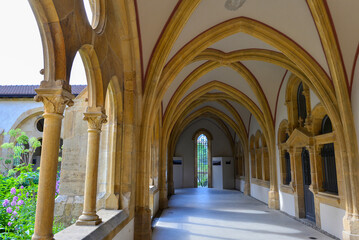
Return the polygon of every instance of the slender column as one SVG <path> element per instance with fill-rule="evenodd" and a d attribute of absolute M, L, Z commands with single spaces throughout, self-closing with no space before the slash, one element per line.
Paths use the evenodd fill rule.
<path fill-rule="evenodd" d="M 39 94 L 35 97 L 35 101 L 42 101 L 44 105 L 44 126 L 42 146 L 41 154 L 40 171 L 37 199 L 34 235 L 32 237 L 33 240 L 48 240 L 53 239 L 53 234 L 52 230 L 54 217 L 55 193 L 56 187 L 56 176 L 57 172 L 59 148 L 61 128 L 63 115 L 66 105 L 70 106 L 73 104 L 72 100 L 73 96 L 70 92 L 62 88 L 62 86 L 56 86 L 52 88 L 44 85 L 50 85 L 50 83 L 43 81 L 39 89 L 34 90 Z"/>
<path fill-rule="evenodd" d="M 247 149 L 249 148 L 245 147 L 244 148 L 244 154 L 245 174 L 245 181 L 244 194 L 246 195 L 250 195 L 250 178 L 249 157 L 249 153 Z"/>
<path fill-rule="evenodd" d="M 88 138 L 87 155 L 86 172 L 83 210 L 82 214 L 77 221 L 75 225 L 97 225 L 101 223 L 101 220 L 96 213 L 97 182 L 98 172 L 99 150 L 100 136 L 102 124 L 106 122 L 106 115 L 104 114 L 102 109 L 99 108 L 92 111 L 88 109 L 86 113 L 84 113 L 84 120 L 88 121 Z"/>
<path fill-rule="evenodd" d="M 166 179 L 166 173 L 167 167 L 166 154 L 164 150 L 163 149 L 163 144 L 161 141 L 161 146 L 160 153 L 161 151 L 160 162 L 159 183 L 160 198 L 159 203 L 161 209 L 164 209 L 168 207 L 168 197 Z"/>
<path fill-rule="evenodd" d="M 310 189 L 313 193 L 314 194 L 318 193 L 319 189 L 318 176 L 318 168 L 319 166 L 321 170 L 321 161 L 320 150 L 321 148 L 314 145 L 307 147 L 308 151 L 309 149 L 310 158 L 311 176 L 311 184 Z"/>
<path fill-rule="evenodd" d="M 294 191 L 296 191 L 296 181 L 295 183 L 296 178 L 295 169 L 296 153 L 298 152 L 296 148 L 290 147 L 288 153 L 289 151 L 290 157 L 291 174 L 291 182 L 289 184 L 293 190 Z"/>
<path fill-rule="evenodd" d="M 302 150 L 301 148 L 291 148 L 289 152 L 290 154 L 291 168 L 292 180 L 290 184 L 293 189 L 294 193 L 295 205 L 295 211 L 296 217 L 300 218 L 305 217 L 304 193 L 303 185 L 302 164 L 301 156 Z"/>
<path fill-rule="evenodd" d="M 263 167 L 262 165 L 263 173 L 262 171 L 263 176 L 263 180 L 268 181 L 270 180 L 270 171 L 269 167 L 270 169 L 269 160 L 268 149 L 269 148 L 266 147 L 262 148 L 262 150 L 263 154 L 262 152 Z"/>
<path fill-rule="evenodd" d="M 175 191 L 174 190 L 173 171 L 173 156 L 174 154 L 171 146 L 170 148 L 169 146 L 168 150 L 168 154 L 167 158 L 168 162 L 167 176 L 168 186 L 168 194 L 169 196 L 174 195 Z M 169 145 L 172 146 L 172 145 L 173 144 Z"/>

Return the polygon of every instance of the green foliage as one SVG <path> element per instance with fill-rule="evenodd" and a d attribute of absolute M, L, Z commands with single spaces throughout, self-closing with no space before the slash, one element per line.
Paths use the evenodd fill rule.
<path fill-rule="evenodd" d="M 11 170 L 13 165 L 15 166 L 23 164 L 29 165 L 29 161 L 30 157 L 35 152 L 36 148 L 40 147 L 41 145 L 40 141 L 34 137 L 30 138 L 20 129 L 11 129 L 8 133 L 4 133 L 4 135 L 9 135 L 10 139 L 13 139 L 13 142 L 5 143 L 0 146 L 2 148 L 7 150 L 6 158 L 0 158 L 0 162 L 1 162 L 5 170 L 5 174 Z"/>
<path fill-rule="evenodd" d="M 197 175 L 198 173 L 197 181 L 198 187 L 207 187 L 208 185 L 208 146 L 207 141 L 197 141 Z"/>
<path fill-rule="evenodd" d="M 0 239 L 4 239 L 8 240 L 13 239 L 30 239 L 34 232 L 35 216 L 36 211 L 37 193 L 39 178 L 39 171 L 33 171 L 33 166 L 29 162 L 29 158 L 41 144 L 36 138 L 29 138 L 24 132 L 19 129 L 11 130 L 7 134 L 15 141 L 13 142 L 1 144 L 1 148 L 9 150 L 6 159 L 0 159 L 6 170 L 3 174 L 0 174 Z M 64 225 L 60 223 L 54 223 L 53 229 L 54 233 L 58 232 L 64 229 Z M 59 180 L 59 173 L 56 185 L 56 195 L 58 194 Z M 13 168 L 14 161 L 15 163 Z"/>

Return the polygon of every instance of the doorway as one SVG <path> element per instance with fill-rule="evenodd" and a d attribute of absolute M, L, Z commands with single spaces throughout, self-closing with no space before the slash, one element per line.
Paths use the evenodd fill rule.
<path fill-rule="evenodd" d="M 306 218 L 314 223 L 315 221 L 315 213 L 314 196 L 312 192 L 311 192 L 309 188 L 311 184 L 311 175 L 310 162 L 310 158 L 309 151 L 304 147 L 303 146 L 301 155 L 302 163 L 303 179 L 304 197 L 305 217 Z"/>

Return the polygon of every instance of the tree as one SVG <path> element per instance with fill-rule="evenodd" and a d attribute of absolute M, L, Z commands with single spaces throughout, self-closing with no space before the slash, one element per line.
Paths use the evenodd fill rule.
<path fill-rule="evenodd" d="M 11 129 L 8 133 L 4 133 L 4 135 L 9 135 L 12 140 L 11 142 L 2 144 L 1 148 L 7 150 L 7 154 L 5 158 L 1 157 L 0 161 L 4 168 L 7 173 L 14 167 L 19 165 L 23 165 L 27 166 L 30 162 L 29 163 L 30 158 L 35 151 L 37 147 L 41 147 L 41 143 L 36 137 L 29 138 L 23 130 L 19 129 Z"/>

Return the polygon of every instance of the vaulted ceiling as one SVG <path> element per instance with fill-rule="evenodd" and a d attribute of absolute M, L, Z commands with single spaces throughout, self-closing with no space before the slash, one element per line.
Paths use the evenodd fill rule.
<path fill-rule="evenodd" d="M 176 26 L 172 28 L 174 41 L 168 53 L 164 53 L 166 58 L 164 63 L 168 64 L 184 47 L 199 37 L 206 37 L 205 32 L 231 19 L 242 17 L 262 23 L 290 38 L 309 54 L 321 67 L 331 79 L 327 61 L 315 23 L 308 5 L 306 1 L 289 0 L 246 0 L 242 6 L 237 9 L 235 5 L 243 0 L 202 0 L 196 5 L 183 26 Z M 291 73 L 282 67 L 269 62 L 248 58 L 239 59 L 229 63 L 219 61 L 217 65 L 209 65 L 215 62 L 208 58 L 204 57 L 190 61 L 174 78 L 168 86 L 163 86 L 164 94 L 162 100 L 162 109 L 164 116 L 168 107 L 173 101 L 175 106 L 180 102 L 177 98 L 176 93 L 183 86 L 186 79 L 194 77 L 196 81 L 185 89 L 184 93 L 180 94 L 179 99 L 182 100 L 191 93 L 202 86 L 213 81 L 218 81 L 233 87 L 246 95 L 263 111 L 260 101 L 245 77 L 237 68 L 242 68 L 256 80 L 261 93 L 267 102 L 273 119 L 276 115 L 276 104 L 282 81 Z M 164 32 L 173 18 L 186 18 L 185 14 L 181 15 L 178 11 L 184 1 L 170 0 L 136 0 L 138 26 L 142 55 L 142 73 L 145 85 L 150 81 L 149 73 L 153 67 L 150 63 L 159 55 L 154 54 L 155 50 L 164 38 Z M 327 0 L 326 4 L 336 30 L 347 75 L 351 77 L 359 40 L 359 31 L 353 27 L 359 22 L 359 15 L 356 11 L 359 7 L 359 1 L 355 0 L 340 1 L 336 0 Z M 217 36 L 218 41 L 213 42 L 205 51 L 216 52 L 223 55 L 240 50 L 259 50 L 263 49 L 278 53 L 280 51 L 262 40 L 242 32 L 238 32 L 222 38 Z M 248 132 L 251 112 L 237 102 L 230 100 L 226 100 L 240 115 Z M 195 107 L 188 115 L 205 106 L 210 106 L 220 110 L 235 120 L 235 117 L 224 106 L 215 101 L 207 101 Z M 211 90 L 211 94 L 219 91 Z M 202 71 L 207 66 L 208 71 Z M 234 7 L 227 7 L 232 3 Z"/>

